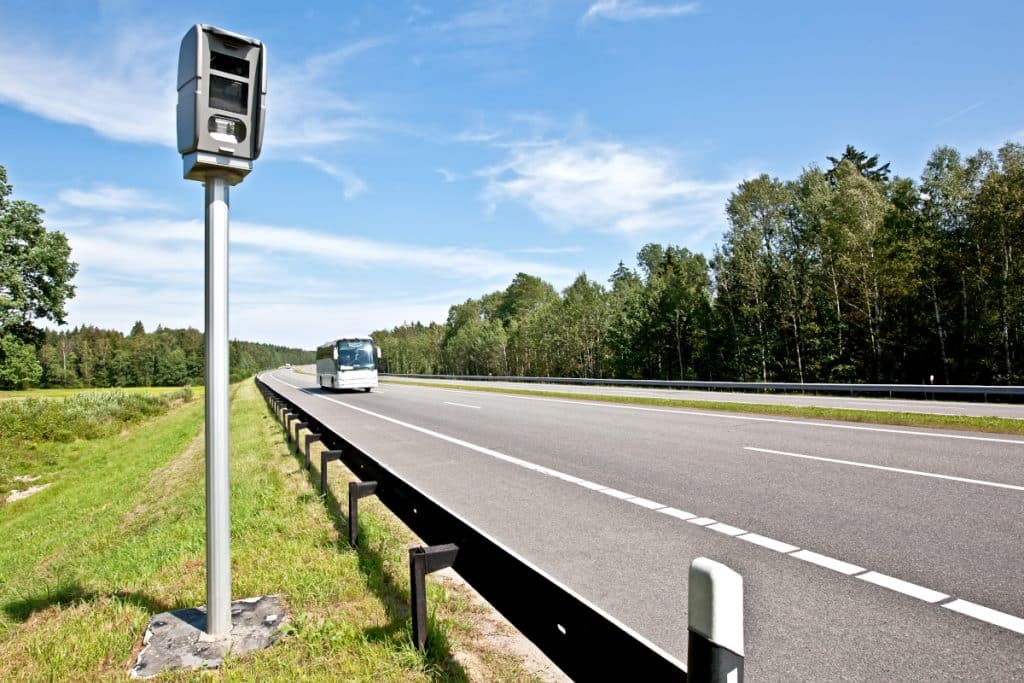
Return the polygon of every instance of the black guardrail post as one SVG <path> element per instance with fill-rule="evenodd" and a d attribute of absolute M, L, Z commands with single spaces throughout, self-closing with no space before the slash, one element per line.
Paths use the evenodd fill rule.
<path fill-rule="evenodd" d="M 307 472 L 311 466 L 311 455 L 310 457 L 311 444 L 315 442 L 320 442 L 322 439 L 321 434 L 310 433 L 306 435 L 304 451 L 304 465 Z"/>
<path fill-rule="evenodd" d="M 307 417 L 326 449 L 321 456 L 321 488 L 327 494 L 327 462 L 332 459 L 340 460 L 363 481 L 377 481 L 377 498 L 429 546 L 450 542 L 459 549 L 452 566 L 459 574 L 570 677 L 576 680 L 634 680 L 641 671 L 645 680 L 686 681 L 685 664 L 630 629 L 467 523 L 387 468 L 325 424 Z M 426 639 L 426 608 L 425 602 L 416 635 L 418 640 Z M 268 386 L 268 393 L 278 398 L 289 411 L 302 412 Z"/>
<path fill-rule="evenodd" d="M 434 546 L 409 548 L 409 555 L 412 623 L 412 635 L 413 641 L 417 648 L 421 650 L 425 649 L 427 634 L 427 617 L 425 576 L 430 573 L 451 566 L 454 562 L 458 548 L 454 543 Z"/>
<path fill-rule="evenodd" d="M 364 481 L 362 482 L 349 482 L 348 491 L 348 509 L 349 539 L 351 547 L 356 547 L 358 536 L 358 499 L 375 494 L 377 485 L 377 481 Z"/>
<path fill-rule="evenodd" d="M 342 454 L 342 450 L 325 450 L 321 452 L 320 481 L 321 493 L 326 494 L 328 490 L 327 475 L 327 463 L 336 460 L 340 460 Z"/>
<path fill-rule="evenodd" d="M 701 557 L 691 563 L 689 571 L 688 604 L 688 635 L 687 683 L 741 683 L 744 679 L 743 606 L 743 583 L 741 575 L 723 564 Z"/>
<path fill-rule="evenodd" d="M 308 428 L 309 424 L 307 421 L 300 421 L 295 423 L 294 427 L 295 431 L 295 444 L 296 452 L 299 452 L 300 448 L 300 440 L 299 438 L 301 430 L 305 428 Z"/>
<path fill-rule="evenodd" d="M 292 412 L 290 411 L 284 426 L 285 426 L 287 437 L 287 441 L 290 443 L 292 439 L 292 421 L 299 421 L 302 417 L 296 412 Z"/>

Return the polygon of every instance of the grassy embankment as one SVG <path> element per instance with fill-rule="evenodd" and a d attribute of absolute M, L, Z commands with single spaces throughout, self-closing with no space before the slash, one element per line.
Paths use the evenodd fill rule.
<path fill-rule="evenodd" d="M 0 390 L 0 400 L 27 398 L 66 398 L 82 394 L 107 393 L 114 391 L 133 393 L 158 395 L 180 391 L 181 387 L 121 387 L 117 388 L 52 388 L 21 390 Z M 197 392 L 201 395 L 203 391 L 203 386 L 192 387 L 193 392 Z"/>
<path fill-rule="evenodd" d="M 488 386 L 413 381 L 402 379 L 387 378 L 382 381 L 435 388 L 546 397 L 563 399 L 656 406 L 671 408 L 689 409 L 850 422 L 941 429 L 978 431 L 1018 435 L 1024 435 L 1024 420 L 994 417 L 979 417 L 846 409 L 804 406 L 795 406 L 703 400 L 676 399 L 640 396 L 608 395 L 541 390 L 507 388 Z"/>
<path fill-rule="evenodd" d="M 205 551 L 202 402 L 193 398 L 163 414 L 95 438 L 50 446 L 60 455 L 52 486 L 24 500 L 0 506 L 0 680 L 67 680 L 123 679 L 135 659 L 148 619 L 157 612 L 205 603 Z M 359 550 L 349 549 L 337 499 L 319 496 L 311 484 L 319 473 L 306 474 L 284 444 L 283 434 L 251 381 L 234 386 L 231 419 L 233 594 L 237 597 L 281 593 L 293 616 L 284 638 L 268 650 L 228 661 L 216 675 L 229 680 L 462 680 L 467 674 L 458 661 L 474 663 L 492 680 L 518 680 L 525 677 L 517 662 L 481 644 L 472 624 L 476 608 L 461 594 L 431 582 L 429 598 L 433 616 L 431 645 L 425 654 L 413 648 L 409 636 L 407 556 L 410 536 L 372 500 L 365 501 Z M 192 672 L 170 675 L 169 680 L 196 680 L 211 675 Z M 342 490 L 342 467 L 333 473 L 333 490 Z"/>

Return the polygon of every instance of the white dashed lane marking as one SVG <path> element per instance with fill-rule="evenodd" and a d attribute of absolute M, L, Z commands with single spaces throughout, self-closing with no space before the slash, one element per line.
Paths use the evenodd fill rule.
<path fill-rule="evenodd" d="M 755 452 L 812 460 L 857 467 L 946 480 L 1020 491 L 1024 491 L 1024 486 L 1015 485 L 975 479 L 954 476 L 872 464 L 846 460 L 822 457 L 775 450 L 752 447 L 747 446 L 744 450 Z"/>
<path fill-rule="evenodd" d="M 573 476 L 418 426 L 351 405 L 335 398 L 317 394 L 310 394 L 344 407 L 448 442 L 515 465 L 580 486 L 725 535 L 736 538 L 875 585 L 930 603 L 973 618 L 1024 635 L 1024 619 L 964 600 L 954 599 L 947 602 L 949 595 L 837 559 L 729 525 L 708 517 L 702 517 L 606 486 Z M 881 469 L 1023 490 L 1024 487 L 919 472 L 853 462 L 747 447 L 746 450 Z M 282 384 L 300 390 L 310 388 L 292 384 L 270 374 L 270 378 Z"/>
<path fill-rule="evenodd" d="M 479 410 L 482 407 L 472 405 L 454 402 L 444 401 L 443 404 L 447 405 L 465 408 L 471 409 L 475 409 Z"/>

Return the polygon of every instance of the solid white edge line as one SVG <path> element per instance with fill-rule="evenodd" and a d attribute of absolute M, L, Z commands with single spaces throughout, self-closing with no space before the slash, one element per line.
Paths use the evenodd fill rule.
<path fill-rule="evenodd" d="M 892 472 L 980 485 L 1011 490 L 1024 491 L 1024 486 L 940 474 L 907 469 L 818 456 L 814 456 L 789 452 L 745 446 L 743 450 L 820 461 L 851 466 Z"/>
<path fill-rule="evenodd" d="M 741 539 L 760 546 L 785 554 L 790 553 L 799 549 L 799 547 L 768 537 L 751 532 L 749 532 L 738 537 Z"/>
<path fill-rule="evenodd" d="M 716 520 L 710 518 L 704 517 L 697 517 L 691 519 L 685 520 L 689 523 L 694 524 L 700 526 L 707 526 L 712 524 L 716 522 Z"/>
<path fill-rule="evenodd" d="M 669 507 L 651 508 L 657 512 L 724 533 L 735 530 L 741 535 L 728 534 L 749 542 L 855 578 L 908 595 L 933 604 L 949 597 L 945 594 L 839 560 L 751 532 L 747 532 L 709 518 L 696 516 L 688 512 Z M 472 444 L 359 408 L 335 399 L 317 394 L 312 395 L 343 406 L 492 456 L 498 459 L 561 478 L 562 473 Z M 961 599 L 955 599 L 940 606 L 1004 629 L 1024 634 L 1024 619 Z M 602 610 L 504 546 L 496 542 L 499 546 L 578 599 L 591 607 L 648 646 L 685 669 L 678 660 Z M 609 491 L 608 495 L 618 498 L 624 493 L 599 484 L 565 475 L 566 480 L 599 492 Z M 828 459 L 748 447 L 751 450 L 823 460 Z M 271 372 L 269 378 L 298 390 L 312 388 L 292 384 L 281 379 Z M 634 496 L 625 501 L 648 507 L 638 501 L 653 502 Z M 883 467 L 851 463 L 869 467 Z"/>
<path fill-rule="evenodd" d="M 640 497 L 634 497 L 625 500 L 628 502 L 651 510 L 655 510 L 666 507 L 663 504 Z"/>
<path fill-rule="evenodd" d="M 883 574 L 873 571 L 869 571 L 862 574 L 857 575 L 856 578 L 863 580 L 918 599 L 930 603 L 936 603 L 949 598 L 947 594 Z"/>
<path fill-rule="evenodd" d="M 552 576 L 537 565 L 531 562 L 502 543 L 484 533 L 474 525 L 463 519 L 463 523 L 480 535 L 484 537 L 556 586 L 581 603 L 586 605 L 652 651 L 657 653 L 665 659 L 685 672 L 686 664 L 656 644 L 594 603 L 584 597 Z M 314 388 L 312 387 L 301 387 L 287 383 L 270 373 L 272 379 L 297 389 Z M 378 466 L 391 473 L 397 478 L 404 480 L 395 472 L 378 461 Z M 455 517 L 453 512 L 437 501 L 434 501 L 437 506 Z M 342 405 L 348 405 L 338 401 L 334 401 Z"/>
<path fill-rule="evenodd" d="M 1024 635 L 1024 619 L 964 600 L 958 599 L 942 605 L 942 607 L 1011 631 Z"/>
<path fill-rule="evenodd" d="M 697 517 L 694 514 L 671 507 L 665 507 L 657 510 L 657 512 L 683 520 L 688 520 Z"/>
<path fill-rule="evenodd" d="M 635 498 L 634 494 L 629 493 L 625 492 L 609 487 L 598 490 L 598 492 L 616 498 L 624 500 L 630 498 Z"/>
<path fill-rule="evenodd" d="M 804 549 L 790 554 L 790 556 L 849 576 L 855 575 L 864 572 L 864 568 L 811 551 Z"/>

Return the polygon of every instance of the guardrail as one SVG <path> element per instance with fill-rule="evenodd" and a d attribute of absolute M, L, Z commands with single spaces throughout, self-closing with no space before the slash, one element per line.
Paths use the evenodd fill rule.
<path fill-rule="evenodd" d="M 867 384 L 756 382 L 717 382 L 713 381 L 618 379 L 508 376 L 490 376 L 443 374 L 439 375 L 392 373 L 381 373 L 381 376 L 420 379 L 462 380 L 467 381 L 495 381 L 546 384 L 558 384 L 588 386 L 616 386 L 679 389 L 693 389 L 754 392 L 866 395 L 911 396 L 929 400 L 941 395 L 954 395 L 961 399 L 975 397 L 987 402 L 991 396 L 1010 402 L 1024 401 L 1024 386 L 1016 385 L 922 385 L 900 384 Z"/>
<path fill-rule="evenodd" d="M 638 677 L 647 680 L 686 680 L 686 670 L 682 663 L 434 501 L 292 401 L 257 377 L 257 385 L 291 436 L 291 429 L 302 423 L 331 453 L 331 459 L 338 458 L 363 482 L 376 482 L 372 493 L 420 538 L 429 545 L 453 544 L 458 547 L 452 565 L 456 572 L 555 663 L 561 670 L 575 680 L 630 680 Z M 608 562 L 622 561 L 617 549 L 609 549 Z M 326 478 L 321 471 L 321 485 L 326 492 Z M 300 442 L 296 428 L 295 443 L 298 449 Z"/>

